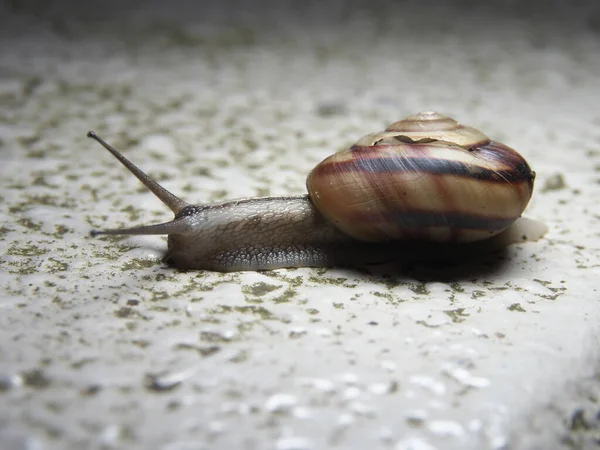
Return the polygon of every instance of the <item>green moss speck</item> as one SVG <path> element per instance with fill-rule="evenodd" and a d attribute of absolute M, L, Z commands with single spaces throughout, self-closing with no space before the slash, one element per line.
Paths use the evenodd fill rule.
<path fill-rule="evenodd" d="M 251 305 L 241 306 L 219 305 L 218 307 L 210 309 L 208 312 L 212 314 L 228 314 L 234 312 L 245 314 L 257 315 L 266 320 L 271 320 L 275 319 L 275 315 L 269 311 L 269 310 L 262 306 Z"/>
<path fill-rule="evenodd" d="M 213 291 L 216 285 L 204 283 L 194 283 L 193 286 L 193 290 L 201 291 L 202 292 L 206 292 Z"/>
<path fill-rule="evenodd" d="M 125 271 L 132 270 L 136 270 L 153 267 L 161 263 L 161 261 L 157 259 L 143 259 L 135 258 L 137 259 L 132 259 L 128 261 L 122 265 L 121 270 Z"/>
<path fill-rule="evenodd" d="M 489 286 L 488 289 L 491 290 L 498 291 L 502 291 L 509 290 L 510 288 L 506 286 Z"/>
<path fill-rule="evenodd" d="M 213 174 L 210 168 L 206 167 L 197 167 L 192 170 L 191 174 L 195 176 L 211 178 L 213 177 Z M 190 188 L 189 192 L 192 192 L 197 191 L 197 185 L 188 184 L 188 185 L 185 185 L 183 189 L 187 191 L 186 189 L 189 185 Z"/>
<path fill-rule="evenodd" d="M 384 293 L 376 291 L 371 291 L 370 294 L 376 297 L 382 298 L 388 301 L 393 304 L 401 303 L 403 301 L 399 300 L 396 300 L 395 298 L 391 293 L 387 292 Z"/>
<path fill-rule="evenodd" d="M 318 276 L 309 276 L 309 281 L 320 284 L 327 284 L 337 286 L 343 286 L 351 288 L 357 287 L 357 283 L 349 283 L 348 278 L 342 277 L 327 277 L 322 275 Z"/>
<path fill-rule="evenodd" d="M 51 381 L 49 377 L 40 369 L 32 369 L 34 370 L 26 371 L 21 373 L 21 377 L 25 386 L 31 387 L 37 389 L 42 389 L 46 388 L 50 385 Z"/>
<path fill-rule="evenodd" d="M 221 350 L 221 347 L 216 345 L 202 346 L 186 343 L 179 343 L 174 346 L 174 350 L 193 350 L 197 352 L 200 356 L 205 357 L 211 356 L 217 353 Z"/>
<path fill-rule="evenodd" d="M 230 342 L 235 339 L 218 332 L 212 331 L 200 331 L 200 340 L 212 343 L 225 343 Z"/>
<path fill-rule="evenodd" d="M 293 269 L 289 269 L 284 272 L 270 271 L 266 271 L 262 274 L 270 278 L 284 282 L 288 283 L 292 287 L 296 288 L 304 285 L 304 278 L 301 276 L 292 276 L 289 274 L 293 273 Z"/>
<path fill-rule="evenodd" d="M 250 313 L 251 314 L 260 316 L 263 320 L 272 320 L 276 317 L 267 309 L 261 306 L 257 306 L 251 305 L 253 306 L 237 306 L 233 308 L 235 311 L 246 314 Z"/>
<path fill-rule="evenodd" d="M 584 410 L 578 407 L 573 413 L 570 420 L 569 427 L 570 431 L 587 431 L 593 428 L 592 421 L 588 420 Z"/>
<path fill-rule="evenodd" d="M 562 295 L 558 293 L 556 294 L 551 294 L 553 295 L 547 294 L 539 294 L 538 296 L 544 299 L 553 301 L 557 299 L 557 298 L 561 296 Z"/>
<path fill-rule="evenodd" d="M 507 309 L 510 311 L 526 312 L 526 310 L 518 303 L 513 303 L 515 304 L 511 304 Z"/>
<path fill-rule="evenodd" d="M 129 221 L 133 223 L 139 220 L 141 216 L 139 210 L 130 205 L 120 209 L 122 210 L 119 210 L 126 213 L 128 213 L 129 217 Z"/>
<path fill-rule="evenodd" d="M 34 274 L 38 272 L 38 262 L 28 258 L 18 261 L 12 261 L 8 264 L 10 268 L 9 273 L 16 273 L 22 275 L 29 275 Z"/>
<path fill-rule="evenodd" d="M 29 257 L 36 256 L 40 256 L 48 253 L 50 250 L 45 248 L 39 247 L 39 244 L 34 244 L 30 241 L 20 247 L 17 242 L 13 242 L 7 251 L 7 255 L 22 256 Z"/>
<path fill-rule="evenodd" d="M 418 295 L 430 295 L 430 291 L 427 287 L 426 283 L 417 283 L 409 285 L 409 289 Z"/>
<path fill-rule="evenodd" d="M 53 236 L 58 237 L 56 238 L 61 237 L 66 234 L 70 232 L 72 232 L 72 230 L 63 225 L 55 225 L 55 231 L 53 234 Z"/>
<path fill-rule="evenodd" d="M 50 257 L 51 258 L 48 258 L 49 263 L 47 265 L 47 269 L 46 269 L 49 273 L 64 272 L 68 270 L 69 266 L 69 264 L 65 262 L 59 261 L 58 259 Z"/>
<path fill-rule="evenodd" d="M 30 229 L 34 231 L 39 231 L 41 228 L 41 224 L 31 221 L 30 219 L 22 218 L 17 221 L 17 223 L 26 228 Z"/>
<path fill-rule="evenodd" d="M 131 316 L 137 312 L 133 309 L 129 307 L 122 307 L 118 309 L 114 312 L 114 316 L 121 318 L 126 318 Z"/>
<path fill-rule="evenodd" d="M 456 282 L 452 282 L 454 283 L 450 283 L 450 286 L 454 292 L 460 293 L 464 293 L 465 291 L 465 289 L 460 283 Z"/>
<path fill-rule="evenodd" d="M 445 314 L 449 316 L 454 323 L 458 323 L 462 322 L 466 319 L 465 318 L 469 316 L 469 314 L 465 313 L 465 309 L 463 308 L 456 308 L 458 309 L 451 310 L 447 310 L 443 311 Z"/>
<path fill-rule="evenodd" d="M 26 199 L 9 207 L 9 212 L 13 214 L 21 213 L 30 209 L 35 206 L 40 206 L 38 205 L 57 207 L 71 209 L 75 208 L 75 202 L 72 200 L 50 195 L 28 195 Z"/>
<path fill-rule="evenodd" d="M 263 282 L 257 282 L 251 285 L 245 285 L 241 288 L 243 293 L 247 295 L 258 296 L 263 296 L 269 293 L 281 288 L 282 287 L 278 285 L 274 285 Z"/>
<path fill-rule="evenodd" d="M 152 296 L 150 300 L 151 301 L 160 301 L 168 299 L 170 296 L 168 292 L 164 291 L 152 291 Z"/>
<path fill-rule="evenodd" d="M 296 295 L 296 291 L 292 288 L 288 288 L 280 295 L 272 299 L 273 302 L 278 304 L 281 303 L 286 303 L 291 301 Z"/>

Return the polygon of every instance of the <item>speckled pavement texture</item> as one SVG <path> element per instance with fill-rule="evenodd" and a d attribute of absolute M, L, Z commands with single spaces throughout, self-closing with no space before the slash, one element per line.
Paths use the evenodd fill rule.
<path fill-rule="evenodd" d="M 600 13 L 594 5 L 571 7 L 559 2 L 450 3 L 322 2 L 239 2 L 203 3 L 131 1 L 126 8 L 115 2 L 4 2 L 0 8 L 0 448 L 5 449 L 359 449 L 598 449 L 600 437 L 599 319 L 600 313 Z M 194 203 L 254 196 L 303 193 L 306 174 L 322 158 L 412 112 L 437 109 L 521 151 L 537 172 L 536 191 L 525 215 L 543 221 L 551 230 L 542 241 L 509 247 L 504 253 L 455 264 L 408 264 L 346 269 L 303 269 L 240 273 L 178 272 L 159 262 L 167 246 L 165 237 L 89 238 L 89 230 L 167 221 L 172 214 L 106 152 L 84 136 L 93 128 L 173 192 Z"/>

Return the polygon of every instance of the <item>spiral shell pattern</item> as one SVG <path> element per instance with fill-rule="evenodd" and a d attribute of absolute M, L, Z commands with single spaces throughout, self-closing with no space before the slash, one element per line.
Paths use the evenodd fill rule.
<path fill-rule="evenodd" d="M 491 141 L 479 131 L 463 126 L 440 114 L 427 112 L 415 115 L 394 124 L 382 133 L 367 136 L 348 149 L 327 158 L 308 175 L 307 184 L 312 201 L 326 218 L 344 232 L 361 240 L 378 242 L 402 239 L 424 240 L 442 242 L 466 242 L 486 239 L 504 230 L 520 217 L 531 197 L 535 175 L 523 157 L 514 150 L 500 143 Z"/>

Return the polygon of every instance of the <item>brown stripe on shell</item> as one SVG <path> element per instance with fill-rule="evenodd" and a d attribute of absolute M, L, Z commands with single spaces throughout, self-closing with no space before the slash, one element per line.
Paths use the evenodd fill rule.
<path fill-rule="evenodd" d="M 444 181 L 445 177 L 439 176 L 432 176 L 431 179 L 432 185 L 437 191 L 438 196 L 444 198 L 445 211 L 457 211 L 460 207 L 460 198 L 456 195 L 444 195 L 448 187 L 446 182 Z M 446 242 L 458 242 L 461 235 L 461 230 L 455 227 L 452 227 L 445 223 L 445 230 L 447 234 L 440 236 L 439 228 L 428 226 L 427 231 L 431 240 L 442 240 Z M 402 225 L 398 224 L 397 229 L 402 230 Z"/>
<path fill-rule="evenodd" d="M 381 172 L 366 170 L 359 170 L 360 175 L 364 175 L 365 179 L 359 186 L 369 186 L 368 190 L 360 191 L 367 196 L 376 199 L 376 206 L 371 209 L 371 213 L 366 213 L 362 208 L 356 211 L 358 217 L 348 219 L 352 223 L 353 230 L 360 230 L 361 236 L 369 236 L 373 240 L 388 240 L 390 236 L 394 239 L 450 241 L 459 241 L 460 230 L 443 221 L 435 226 L 431 224 L 432 220 L 422 220 L 419 226 L 411 226 L 403 219 L 410 219 L 413 209 L 422 219 L 427 215 L 444 215 L 445 211 L 458 209 L 453 195 L 447 195 L 448 187 L 442 176 L 428 176 L 427 179 L 421 177 L 410 180 L 414 176 L 409 176 L 408 182 L 402 174 L 398 180 L 398 174 L 392 173 L 387 176 L 382 176 Z M 443 203 L 438 205 L 434 213 L 427 211 L 417 211 L 423 203 L 430 199 L 443 198 Z M 416 148 L 413 157 L 419 155 L 425 158 L 430 156 L 429 147 Z M 426 181 L 427 185 L 410 195 L 408 188 L 411 183 L 422 183 Z M 351 152 L 352 159 L 359 164 L 364 160 L 359 152 Z M 397 189 L 402 186 L 406 186 L 406 190 Z"/>
<path fill-rule="evenodd" d="M 480 180 L 500 182 L 516 182 L 527 181 L 532 183 L 535 176 L 524 159 L 520 155 L 510 148 L 498 143 L 492 143 L 469 151 L 454 147 L 442 146 L 434 144 L 414 144 L 403 146 L 393 146 L 389 145 L 369 147 L 354 147 L 348 151 L 347 155 L 340 153 L 336 154 L 319 164 L 312 172 L 316 175 L 322 175 L 360 170 L 380 173 L 403 172 L 417 172 L 433 174 L 449 174 L 460 177 L 473 177 Z M 455 154 L 454 158 L 450 159 L 449 154 Z M 447 157 L 441 157 L 443 152 Z"/>
<path fill-rule="evenodd" d="M 436 175 L 412 173 L 389 174 L 377 177 L 358 171 L 317 178 L 312 181 L 310 190 L 313 200 L 322 213 L 350 235 L 367 240 L 389 240 L 405 234 L 402 230 L 403 221 L 390 220 L 390 217 L 401 217 L 402 214 L 425 213 L 450 216 L 464 214 L 475 217 L 514 220 L 519 216 L 529 200 L 531 193 L 526 183 L 487 183 L 480 180 L 454 177 L 450 175 Z M 362 211 L 371 217 L 379 216 L 381 220 L 357 220 Z M 521 194 L 523 189 L 527 191 L 526 195 Z"/>
<path fill-rule="evenodd" d="M 429 142 L 420 142 L 408 144 L 384 144 L 368 146 L 362 146 L 354 145 L 347 150 L 333 155 L 338 160 L 348 160 L 356 158 L 356 152 L 364 158 L 379 158 L 383 154 L 393 154 L 405 158 L 431 158 L 444 159 L 459 162 L 471 163 L 475 162 L 485 168 L 508 170 L 526 162 L 520 154 L 506 145 L 496 142 L 489 142 L 483 145 L 466 149 L 440 141 L 433 141 Z"/>
<path fill-rule="evenodd" d="M 498 166 L 509 167 L 513 175 L 508 181 L 527 180 L 531 190 L 533 190 L 533 183 L 535 178 L 535 174 L 526 161 L 520 154 L 513 149 L 503 144 L 492 141 L 487 145 L 474 149 L 470 151 L 481 161 Z"/>
<path fill-rule="evenodd" d="M 339 228 L 360 239 L 372 241 L 382 241 L 398 239 L 425 239 L 450 242 L 469 241 L 490 237 L 507 227 L 521 215 L 520 205 L 502 215 L 502 209 L 480 208 L 479 204 L 491 201 L 472 202 L 478 206 L 471 209 L 458 210 L 459 202 L 452 209 L 448 200 L 454 199 L 450 194 L 434 209 L 419 208 L 419 197 L 403 203 L 396 203 L 384 195 L 371 202 L 351 203 L 357 199 L 351 196 L 334 198 L 330 197 L 322 198 L 329 203 L 334 202 L 337 207 L 327 211 L 342 219 L 337 220 L 330 218 Z M 365 197 L 370 194 L 367 190 Z"/>
<path fill-rule="evenodd" d="M 511 149 L 501 144 L 494 143 L 484 146 L 484 158 L 479 159 L 475 156 L 479 150 L 468 151 L 461 149 L 450 152 L 446 146 L 441 147 L 429 144 L 405 145 L 402 154 L 410 157 L 398 156 L 398 146 L 378 146 L 338 153 L 327 159 L 312 172 L 307 182 L 313 201 L 323 214 L 345 232 L 357 238 L 372 241 L 381 241 L 425 235 L 434 240 L 451 241 L 468 241 L 488 237 L 500 231 L 518 218 L 528 202 L 532 192 L 533 174 L 522 157 Z M 507 163 L 502 164 L 496 159 L 496 153 L 505 153 Z M 435 154 L 457 155 L 455 159 L 436 158 Z M 505 166 L 503 170 L 490 170 L 492 164 Z M 484 225 L 489 218 L 490 226 Z M 517 169 L 508 170 L 512 165 Z"/>

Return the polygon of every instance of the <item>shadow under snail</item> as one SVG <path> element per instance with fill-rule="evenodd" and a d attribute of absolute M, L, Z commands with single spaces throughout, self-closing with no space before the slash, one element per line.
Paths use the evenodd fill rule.
<path fill-rule="evenodd" d="M 171 222 L 118 230 L 92 231 L 91 235 L 168 235 L 168 251 L 164 260 L 176 268 L 224 271 L 261 270 L 292 267 L 345 266 L 395 261 L 411 252 L 449 252 L 477 249 L 480 241 L 492 247 L 501 247 L 514 242 L 540 239 L 546 228 L 538 222 L 520 218 L 532 195 L 535 174 L 521 155 L 503 144 L 492 141 L 481 132 L 435 112 L 421 112 L 390 125 L 385 131 L 365 136 L 348 149 L 328 157 L 313 169 L 307 179 L 308 195 L 240 199 L 217 204 L 192 205 L 173 195 L 148 176 L 92 131 L 87 134 L 107 149 L 176 215 Z"/>

